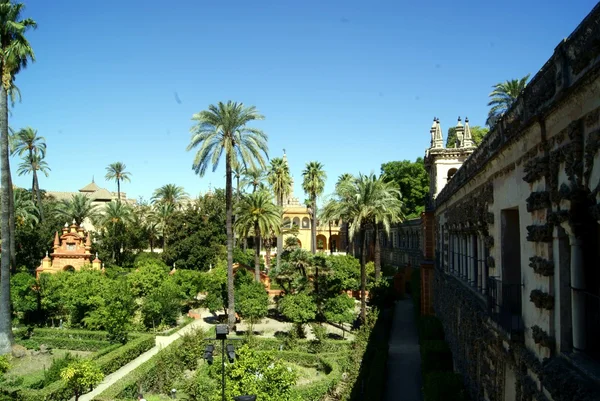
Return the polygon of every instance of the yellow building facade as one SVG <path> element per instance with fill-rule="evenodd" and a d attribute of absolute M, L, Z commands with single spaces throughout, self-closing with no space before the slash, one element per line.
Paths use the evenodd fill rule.
<path fill-rule="evenodd" d="M 311 209 L 300 203 L 298 199 L 294 195 L 292 178 L 291 193 L 284 199 L 283 206 L 283 223 L 284 229 L 290 229 L 294 226 L 298 228 L 297 238 L 301 248 L 310 251 L 311 249 L 311 228 L 312 222 L 311 213 Z M 316 233 L 317 251 L 328 253 L 333 253 L 346 252 L 346 234 L 341 221 L 335 221 L 330 223 L 322 224 L 317 220 L 317 229 Z M 284 234 L 284 244 L 286 238 L 294 236 L 290 234 Z M 287 164 L 287 157 L 284 152 L 283 159 Z"/>

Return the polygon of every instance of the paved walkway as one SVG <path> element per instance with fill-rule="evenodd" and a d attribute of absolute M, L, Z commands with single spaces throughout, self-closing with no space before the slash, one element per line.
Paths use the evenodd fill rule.
<path fill-rule="evenodd" d="M 201 327 L 205 329 L 211 326 L 202 319 L 197 319 L 172 335 L 168 336 L 156 336 L 156 345 L 152 348 L 116 371 L 106 376 L 102 382 L 92 391 L 83 395 L 78 399 L 81 401 L 90 401 L 92 400 L 123 377 L 155 355 L 161 350 L 176 340 L 183 335 L 190 332 L 199 327 Z"/>
<path fill-rule="evenodd" d="M 389 347 L 389 353 L 387 369 L 386 392 L 384 397 L 384 401 L 422 401 L 421 362 L 417 327 L 415 322 L 413 305 L 412 300 L 407 298 L 396 302 Z"/>

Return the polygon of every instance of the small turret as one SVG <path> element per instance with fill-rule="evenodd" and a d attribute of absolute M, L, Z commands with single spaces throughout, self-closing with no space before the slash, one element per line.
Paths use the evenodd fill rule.
<path fill-rule="evenodd" d="M 457 124 L 455 128 L 455 133 L 456 135 L 455 146 L 453 147 L 458 148 L 463 147 L 464 141 L 464 128 L 459 115 L 458 119 Z"/>
<path fill-rule="evenodd" d="M 58 232 L 55 232 L 55 236 L 53 246 L 54 251 L 60 247 L 60 242 Z M 64 233 L 64 228 L 63 231 Z"/>
<path fill-rule="evenodd" d="M 95 269 L 101 269 L 101 261 L 98 257 L 98 253 L 96 251 L 95 258 L 92 262 L 92 267 Z"/>
<path fill-rule="evenodd" d="M 69 232 L 69 226 L 67 222 L 66 222 L 62 229 L 62 234 L 65 234 Z"/>
<path fill-rule="evenodd" d="M 469 123 L 468 117 L 465 118 L 464 136 L 463 143 L 463 147 L 467 148 L 474 147 L 476 146 L 473 140 L 470 128 Z"/>

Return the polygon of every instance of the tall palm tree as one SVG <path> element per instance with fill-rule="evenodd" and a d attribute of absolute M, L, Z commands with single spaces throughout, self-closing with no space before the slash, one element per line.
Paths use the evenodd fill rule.
<path fill-rule="evenodd" d="M 252 192 L 256 192 L 263 182 L 265 174 L 265 171 L 261 169 L 251 168 L 244 170 L 244 178 L 242 182 L 242 186 L 247 187 L 252 185 Z"/>
<path fill-rule="evenodd" d="M 60 202 L 55 211 L 57 217 L 63 217 L 68 222 L 74 220 L 77 225 L 81 225 L 86 218 L 90 219 L 92 221 L 97 220 L 100 215 L 97 206 L 92 204 L 92 200 L 84 194 L 76 194 L 69 200 L 64 199 Z"/>
<path fill-rule="evenodd" d="M 277 204 L 281 208 L 283 208 L 283 199 L 290 194 L 291 190 L 292 181 L 287 162 L 282 158 L 275 158 L 271 160 L 269 169 L 267 173 L 267 179 L 273 190 Z M 277 260 L 276 258 L 277 267 L 279 268 L 281 260 L 281 255 L 283 251 L 283 234 L 282 230 L 278 230 L 279 232 L 277 239 Z"/>
<path fill-rule="evenodd" d="M 310 199 L 311 207 L 311 216 L 312 220 L 311 229 L 311 251 L 314 255 L 316 252 L 317 204 L 317 197 L 323 193 L 326 177 L 326 173 L 323 169 L 323 164 L 319 162 L 313 161 L 307 163 L 305 169 L 302 174 L 303 176 L 303 181 L 302 185 L 303 189 Z"/>
<path fill-rule="evenodd" d="M 30 127 L 26 127 L 12 134 L 10 139 L 11 145 L 11 155 L 17 155 L 26 160 L 33 160 L 34 155 L 38 156 L 39 160 L 44 159 L 46 152 L 46 147 L 45 138 L 37 135 L 37 130 Z M 37 197 L 39 207 L 41 208 L 41 199 L 36 170 L 33 170 L 32 196 L 32 200 L 35 201 Z"/>
<path fill-rule="evenodd" d="M 116 181 L 117 185 L 117 192 L 118 196 L 117 198 L 117 202 L 121 203 L 120 190 L 120 184 L 125 181 L 130 182 L 131 173 L 126 170 L 126 165 L 121 162 L 115 162 L 106 167 L 107 174 L 106 172 L 105 178 L 110 181 L 112 180 Z"/>
<path fill-rule="evenodd" d="M 508 80 L 504 82 L 498 83 L 493 86 L 493 91 L 488 95 L 491 99 L 487 106 L 492 106 L 488 113 L 488 117 L 485 124 L 491 128 L 495 125 L 499 118 L 503 116 L 508 111 L 527 84 L 530 74 L 527 74 L 526 76 L 520 79 L 516 79 Z"/>
<path fill-rule="evenodd" d="M 20 176 L 29 174 L 33 174 L 32 185 L 32 200 L 37 200 L 38 209 L 40 210 L 40 217 L 42 221 L 44 219 L 43 212 L 43 208 L 37 172 L 40 171 L 48 178 L 50 169 L 48 163 L 44 160 L 42 154 L 33 153 L 24 157 L 24 161 L 20 163 L 17 170 L 17 174 Z"/>
<path fill-rule="evenodd" d="M 366 253 L 367 247 L 365 231 L 367 226 L 379 221 L 388 232 L 389 226 L 394 217 L 400 213 L 402 206 L 399 190 L 392 185 L 387 184 L 373 174 L 367 175 L 361 174 L 354 180 L 340 182 L 336 189 L 336 201 L 327 203 L 322 215 L 327 219 L 346 217 L 349 225 L 349 237 L 351 241 L 358 233 L 361 244 L 361 318 L 364 322 L 366 318 Z"/>
<path fill-rule="evenodd" d="M 154 191 L 151 201 L 154 204 L 168 204 L 172 205 L 176 209 L 180 209 L 182 206 L 185 200 L 189 199 L 188 195 L 182 187 L 175 184 L 166 184 L 159 188 Z"/>
<path fill-rule="evenodd" d="M 281 209 L 273 203 L 269 193 L 265 191 L 260 191 L 244 196 L 236 208 L 236 212 L 238 219 L 235 224 L 236 229 L 242 236 L 246 236 L 253 232 L 255 239 L 255 278 L 258 283 L 260 280 L 260 239 L 263 234 L 270 234 L 273 230 L 277 235 L 281 230 Z"/>
<path fill-rule="evenodd" d="M 194 159 L 193 166 L 194 171 L 202 177 L 208 167 L 212 166 L 213 173 L 217 168 L 222 154 L 225 153 L 226 187 L 226 221 L 227 243 L 228 286 L 228 319 L 230 328 L 234 328 L 235 320 L 235 309 L 233 273 L 233 238 L 232 215 L 232 168 L 241 165 L 245 168 L 265 168 L 265 161 L 261 152 L 268 158 L 267 135 L 258 129 L 248 127 L 247 124 L 255 120 L 261 120 L 265 118 L 252 106 L 247 107 L 241 103 L 229 101 L 225 103 L 220 102 L 216 105 L 210 105 L 208 109 L 193 115 L 192 120 L 196 122 L 192 128 L 192 139 L 187 148 L 188 151 L 199 147 Z"/>
<path fill-rule="evenodd" d="M 1 79 L 0 90 L 0 166 L 2 202 L 0 206 L 1 216 L 1 236 L 4 240 L 1 245 L 0 276 L 0 355 L 10 352 L 14 340 L 12 332 L 10 290 L 10 265 L 13 260 L 14 248 L 11 253 L 11 242 L 14 243 L 14 214 L 11 210 L 13 202 L 12 184 L 9 159 L 8 101 L 8 93 L 14 93 L 13 86 L 14 78 L 19 71 L 27 66 L 29 60 L 35 61 L 34 52 L 25 35 L 28 30 L 36 27 L 36 22 L 29 18 L 21 19 L 21 13 L 24 6 L 20 3 L 13 4 L 10 0 L 0 0 L 0 75 Z"/>
<path fill-rule="evenodd" d="M 348 173 L 344 173 L 339 176 L 337 181 L 336 184 L 336 192 L 340 185 L 344 183 L 349 183 L 355 179 L 355 178 L 352 174 Z M 349 224 L 346 222 L 345 227 L 346 225 L 346 253 L 350 252 L 350 248 L 351 244 L 349 238 Z M 341 221 L 344 222 L 346 221 L 346 217 L 345 216 L 341 216 Z M 353 249 L 352 254 L 354 254 L 354 250 Z"/>

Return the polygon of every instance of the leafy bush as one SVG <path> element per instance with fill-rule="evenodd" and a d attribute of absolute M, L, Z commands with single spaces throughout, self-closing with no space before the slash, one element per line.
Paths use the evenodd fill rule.
<path fill-rule="evenodd" d="M 140 336 L 130 341 L 126 344 L 96 359 L 97 364 L 102 372 L 107 375 L 115 371 L 139 356 L 140 355 L 155 346 L 155 338 L 151 335 L 140 335 Z"/>
<path fill-rule="evenodd" d="M 461 375 L 453 372 L 430 372 L 424 376 L 424 387 L 423 389 L 425 401 L 444 401 L 448 400 L 457 401 L 464 401 L 468 399 L 463 384 Z"/>
<path fill-rule="evenodd" d="M 420 346 L 422 362 L 422 371 L 424 375 L 430 372 L 437 371 L 453 371 L 453 365 L 452 354 L 446 342 L 442 340 L 423 340 Z"/>
<path fill-rule="evenodd" d="M 254 325 L 267 315 L 268 311 L 269 300 L 268 295 L 262 283 L 253 281 L 242 285 L 235 291 L 236 303 L 235 301 L 236 310 L 242 318 L 248 321 L 249 325 L 249 332 L 252 333 Z"/>
<path fill-rule="evenodd" d="M 10 367 L 10 364 L 8 360 L 8 357 L 4 355 L 0 356 L 0 377 L 5 373 L 7 372 Z"/>
<path fill-rule="evenodd" d="M 64 384 L 71 392 L 74 396 L 76 401 L 79 399 L 80 395 L 97 385 L 103 380 L 104 376 L 100 370 L 93 361 L 85 359 L 81 359 L 72 362 L 66 367 L 61 370 L 60 375 Z"/>
<path fill-rule="evenodd" d="M 297 294 L 290 294 L 283 297 L 279 300 L 279 304 L 278 306 L 281 313 L 290 321 L 296 324 L 297 331 L 300 337 L 304 336 L 303 324 L 315 319 L 317 310 L 316 303 L 312 297 L 305 293 L 299 293 Z"/>
<path fill-rule="evenodd" d="M 50 368 L 44 371 L 44 378 L 41 384 L 41 388 L 45 386 L 60 379 L 60 374 L 61 370 L 65 368 L 70 364 L 75 361 L 80 359 L 68 352 L 61 358 L 53 358 Z"/>

